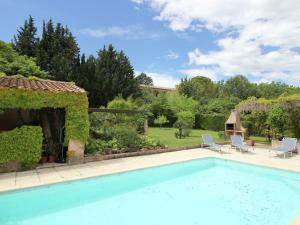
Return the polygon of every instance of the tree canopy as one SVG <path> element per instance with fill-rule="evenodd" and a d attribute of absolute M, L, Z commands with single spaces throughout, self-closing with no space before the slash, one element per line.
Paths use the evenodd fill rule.
<path fill-rule="evenodd" d="M 22 28 L 21 26 L 17 31 L 17 35 L 14 36 L 13 43 L 13 47 L 18 53 L 22 55 L 26 55 L 30 57 L 36 57 L 37 53 L 37 49 L 39 42 L 39 40 L 37 36 L 37 28 L 35 27 L 34 20 L 30 15 L 27 21 L 26 19 Z"/>
<path fill-rule="evenodd" d="M 193 98 L 201 103 L 206 103 L 211 99 L 215 98 L 217 96 L 218 92 L 218 86 L 210 79 L 206 77 L 198 76 L 190 79 L 185 78 L 181 80 L 181 82 L 178 87 L 179 92 L 182 94 Z"/>
<path fill-rule="evenodd" d="M 0 40 L 0 72 L 1 72 L 7 75 L 22 75 L 27 77 L 32 76 L 34 76 L 42 78 L 46 78 L 48 77 L 48 73 L 40 69 L 40 68 L 36 63 L 34 58 L 31 58 L 27 56 L 20 55 L 13 49 L 12 44 L 6 43 Z"/>
<path fill-rule="evenodd" d="M 77 74 L 73 76 L 73 80 L 80 86 L 87 90 L 91 106 L 95 107 L 102 106 L 106 106 L 108 102 L 112 100 L 117 96 L 121 96 L 124 98 L 126 98 L 138 91 L 138 84 L 134 77 L 134 71 L 132 66 L 128 58 L 123 51 L 119 51 L 115 50 L 113 46 L 109 45 L 108 47 L 104 46 L 103 48 L 98 51 L 98 57 L 94 58 L 93 56 L 89 57 L 87 61 L 81 59 L 80 65 Z"/>
<path fill-rule="evenodd" d="M 143 85 L 153 86 L 153 81 L 151 77 L 147 76 L 147 74 L 146 73 L 142 73 L 138 75 L 138 77 L 137 75 L 135 79 L 137 80 L 138 84 Z"/>

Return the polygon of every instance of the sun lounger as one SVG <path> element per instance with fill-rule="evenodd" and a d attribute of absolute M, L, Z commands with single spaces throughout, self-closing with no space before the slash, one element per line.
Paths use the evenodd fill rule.
<path fill-rule="evenodd" d="M 297 139 L 295 138 L 283 138 L 283 139 L 280 146 L 271 150 L 271 152 L 275 153 L 277 155 L 283 155 L 285 159 L 287 153 L 289 153 L 292 156 L 293 151 L 295 151 L 297 146 Z"/>
<path fill-rule="evenodd" d="M 241 136 L 239 135 L 231 135 L 231 146 L 242 152 L 248 152 L 249 150 L 249 146 L 243 143 L 243 140 Z"/>
<path fill-rule="evenodd" d="M 221 152 L 222 150 L 222 145 L 217 144 L 213 142 L 213 140 L 212 136 L 208 134 L 204 134 L 203 136 L 202 134 L 202 141 L 203 139 L 202 147 L 208 147 L 213 150 L 215 150 Z"/>

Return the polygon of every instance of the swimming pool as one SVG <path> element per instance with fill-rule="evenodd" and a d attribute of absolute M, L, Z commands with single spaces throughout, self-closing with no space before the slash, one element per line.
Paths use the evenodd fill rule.
<path fill-rule="evenodd" d="M 300 174 L 276 169 L 272 169 L 236 162 L 213 158 L 202 159 L 112 175 L 93 178 L 12 192 L 5 192 L 0 194 L 0 225 L 81 225 L 85 224 L 92 225 L 191 225 L 197 224 L 202 225 L 285 225 L 300 213 Z"/>

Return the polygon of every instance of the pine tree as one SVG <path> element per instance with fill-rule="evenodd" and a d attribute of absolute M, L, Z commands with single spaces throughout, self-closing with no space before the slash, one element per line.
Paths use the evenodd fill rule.
<path fill-rule="evenodd" d="M 37 28 L 35 27 L 34 20 L 30 15 L 27 21 L 26 19 L 23 27 L 21 27 L 16 31 L 18 32 L 16 36 L 14 36 L 13 45 L 14 49 L 20 54 L 22 55 L 26 55 L 30 57 L 36 57 L 37 52 L 37 48 L 39 40 L 36 36 Z"/>

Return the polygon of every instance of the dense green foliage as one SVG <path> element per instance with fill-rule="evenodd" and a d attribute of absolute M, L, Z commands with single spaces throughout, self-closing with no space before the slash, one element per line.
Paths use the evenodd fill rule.
<path fill-rule="evenodd" d="M 142 135 L 145 114 L 143 113 L 131 114 L 121 113 L 95 112 L 90 114 L 90 138 L 86 146 L 86 152 L 92 154 L 98 152 L 103 152 L 103 150 L 108 149 L 110 154 L 110 149 L 119 152 L 135 151 L 144 148 L 151 148 L 162 147 L 159 141 L 151 138 L 148 138 Z M 135 109 L 137 107 L 130 97 L 126 100 L 120 97 L 117 97 L 112 101 L 108 103 L 108 109 Z"/>
<path fill-rule="evenodd" d="M 279 138 L 283 136 L 285 131 L 289 128 L 290 124 L 290 122 L 288 114 L 283 108 L 278 105 L 274 105 L 268 112 L 268 116 L 266 122 L 267 126 L 269 127 L 270 135 L 270 136 L 278 138 L 279 136 Z"/>
<path fill-rule="evenodd" d="M 54 26 L 51 18 L 47 23 L 43 22 L 43 28 L 42 37 L 38 44 L 37 59 L 38 65 L 43 69 L 49 72 L 51 78 L 55 80 L 70 81 L 74 70 L 78 64 L 79 56 L 79 49 L 76 41 L 74 37 L 68 28 L 63 26 L 59 22 Z"/>
<path fill-rule="evenodd" d="M 176 122 L 174 123 L 174 127 L 179 129 L 178 130 L 175 134 L 176 138 L 180 138 L 180 139 L 184 137 L 189 136 L 190 132 L 194 125 L 195 121 L 195 115 L 193 112 L 189 111 L 181 111 L 176 114 L 177 118 Z"/>
<path fill-rule="evenodd" d="M 300 94 L 295 94 L 293 95 L 285 96 L 283 95 L 276 99 L 268 99 L 270 100 L 264 98 L 258 99 L 254 97 L 251 97 L 239 103 L 236 108 L 244 112 L 243 118 L 244 126 L 247 127 L 250 134 L 261 135 L 266 135 L 269 139 L 274 138 L 281 138 L 284 136 L 291 136 L 300 137 L 300 107 L 294 103 L 300 102 Z M 290 90 L 296 90 L 296 88 Z"/>
<path fill-rule="evenodd" d="M 85 143 L 87 139 L 88 135 L 89 128 L 88 117 L 88 101 L 86 95 L 82 93 L 51 92 L 41 91 L 35 91 L 20 89 L 8 89 L 0 91 L 0 109 L 11 108 L 34 109 L 39 109 L 47 107 L 54 108 L 65 108 L 66 113 L 65 136 L 65 144 L 67 145 L 70 139 L 74 139 L 79 140 Z"/>
<path fill-rule="evenodd" d="M 12 47 L 12 45 L 4 42 L 0 40 L 0 73 L 3 73 L 7 75 L 18 75 L 16 74 L 22 75 L 27 77 L 32 76 L 40 77 L 43 78 L 47 78 L 48 76 L 47 72 L 41 70 L 39 66 L 36 64 L 34 59 L 27 56 L 22 56 L 17 53 Z"/>
<path fill-rule="evenodd" d="M 137 75 L 135 79 L 136 79 L 138 84 L 143 85 L 153 86 L 153 81 L 151 77 L 147 76 L 147 74 L 143 73 L 139 74 L 138 77 Z"/>
<path fill-rule="evenodd" d="M 111 44 L 107 47 L 103 46 L 103 49 L 99 50 L 97 58 L 90 56 L 86 62 L 84 58 L 82 59 L 77 73 L 73 77 L 73 79 L 79 86 L 84 88 L 88 93 L 90 105 L 93 107 L 106 106 L 108 102 L 112 100 L 117 96 L 121 95 L 124 99 L 134 94 L 138 91 L 138 84 L 134 77 L 134 71 L 132 67 L 128 58 L 123 51 L 117 52 Z"/>
<path fill-rule="evenodd" d="M 198 114 L 196 116 L 196 123 L 195 127 L 204 129 L 217 131 L 222 130 L 224 129 L 224 125 L 226 120 L 227 120 L 231 110 L 234 109 L 235 105 L 239 103 L 240 99 L 236 97 L 221 97 L 210 100 L 207 104 L 199 106 Z"/>
<path fill-rule="evenodd" d="M 169 122 L 167 119 L 167 117 L 163 115 L 159 115 L 154 121 L 154 124 L 160 126 L 160 127 L 165 124 Z"/>
<path fill-rule="evenodd" d="M 232 96 L 236 97 L 240 99 L 245 99 L 251 96 L 256 96 L 256 86 L 254 83 L 250 83 L 248 79 L 244 76 L 243 75 L 239 75 L 231 78 L 225 83 L 223 91 L 226 96 Z"/>
<path fill-rule="evenodd" d="M 187 97 L 191 97 L 197 101 L 201 104 L 205 104 L 206 103 L 210 100 L 216 97 L 217 97 L 218 91 L 218 86 L 209 79 L 210 78 L 198 76 L 191 79 L 187 79 L 187 78 L 183 79 L 178 87 L 179 94 L 180 93 L 186 95 Z"/>
<path fill-rule="evenodd" d="M 42 141 L 43 134 L 42 133 L 42 128 L 37 126 L 23 126 L 13 130 L 0 133 L 0 164 L 4 164 L 13 161 L 17 161 L 21 162 L 24 166 L 32 166 L 38 163 L 41 157 Z"/>
<path fill-rule="evenodd" d="M 109 101 L 113 100 L 116 96 L 120 95 L 125 98 L 131 95 L 136 95 L 138 91 L 138 83 L 144 82 L 151 83 L 149 77 L 142 75 L 135 79 L 133 69 L 128 58 L 123 51 L 117 51 L 110 45 L 99 50 L 96 58 L 91 55 L 86 60 L 84 54 L 80 55 L 80 50 L 75 38 L 67 26 L 64 26 L 59 23 L 54 24 L 52 20 L 43 23 L 42 35 L 39 39 L 36 36 L 37 29 L 34 24 L 33 18 L 29 16 L 29 19 L 25 21 L 24 26 L 19 28 L 14 39 L 14 47 L 20 54 L 30 56 L 36 57 L 37 64 L 44 70 L 48 72 L 52 80 L 73 81 L 79 86 L 87 90 L 90 106 L 95 107 L 106 106 Z M 34 73 L 30 75 L 36 76 Z"/>
<path fill-rule="evenodd" d="M 247 78 L 241 75 L 239 75 L 229 79 L 225 82 L 223 81 L 215 83 L 208 78 L 201 77 L 197 77 L 190 79 L 184 78 L 178 88 L 179 92 L 184 95 L 191 97 L 198 102 L 198 108 L 196 112 L 196 120 L 195 127 L 203 129 L 216 130 L 216 131 L 224 129 L 224 124 L 228 117 L 231 111 L 238 104 L 240 108 L 244 105 L 254 105 L 251 103 L 260 104 L 262 109 L 266 106 L 270 106 L 274 104 L 274 99 L 279 98 L 277 102 L 287 102 L 292 99 L 300 93 L 300 88 L 287 85 L 286 84 L 277 82 L 257 84 L 249 82 Z M 270 128 L 266 124 L 266 118 L 264 118 L 264 122 L 259 121 L 263 124 L 258 124 L 255 119 L 255 115 L 247 115 L 243 116 L 243 122 L 251 134 L 260 135 L 269 135 Z M 299 125 L 295 126 L 292 125 L 289 129 L 293 130 L 294 135 L 297 135 Z M 294 109 L 289 112 L 290 113 L 294 112 L 294 116 L 289 118 L 295 118 L 295 111 Z M 293 124 L 298 124 L 300 122 L 294 119 Z M 262 99 L 257 100 L 259 97 Z"/>
<path fill-rule="evenodd" d="M 37 37 L 37 28 L 35 27 L 34 20 L 30 15 L 27 21 L 26 19 L 22 28 L 21 26 L 17 31 L 17 35 L 14 36 L 13 46 L 16 51 L 20 54 L 22 55 L 26 55 L 30 57 L 36 57 L 38 48 L 39 40 Z"/>
<path fill-rule="evenodd" d="M 76 68 L 79 66 L 79 49 L 75 38 L 67 27 L 65 27 L 58 23 L 54 25 L 51 19 L 47 22 L 43 22 L 43 26 L 42 35 L 40 39 L 36 36 L 37 28 L 35 27 L 33 18 L 30 16 L 28 20 L 25 21 L 24 25 L 17 30 L 17 34 L 14 38 L 13 45 L 15 49 L 19 54 L 37 58 L 37 63 L 41 68 L 49 73 L 52 79 L 56 80 L 71 81 L 71 76 Z"/>

